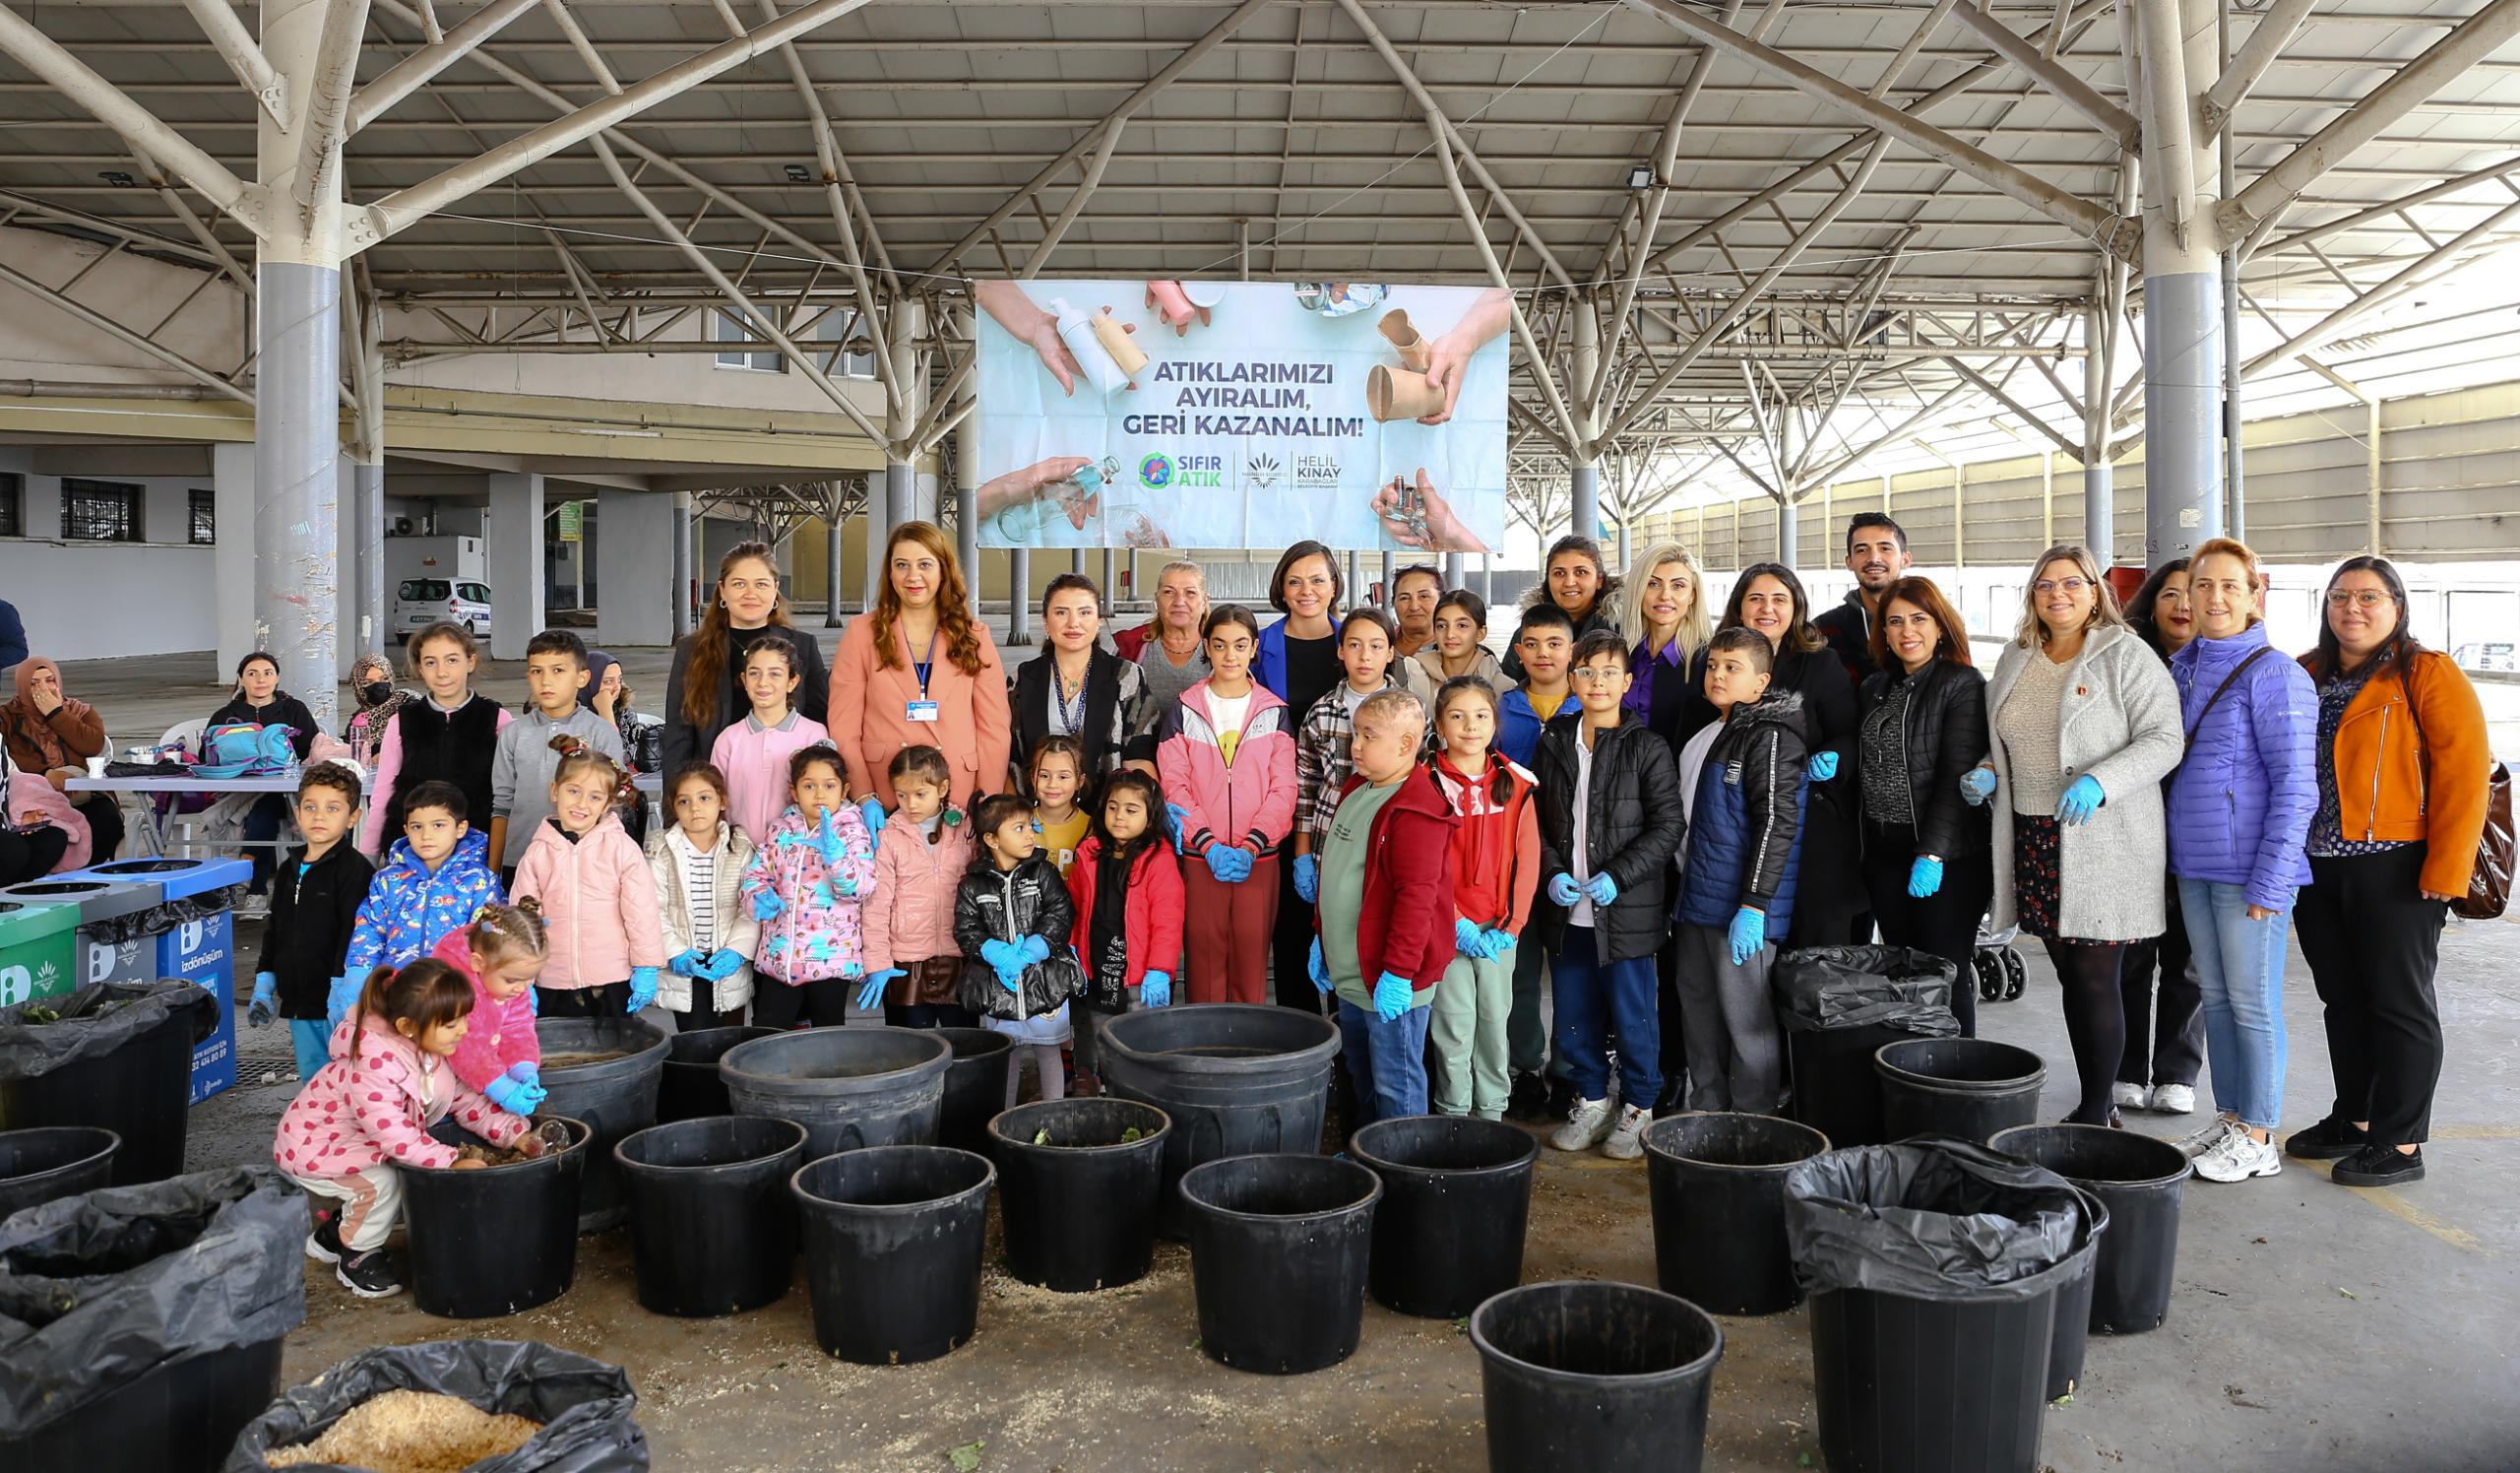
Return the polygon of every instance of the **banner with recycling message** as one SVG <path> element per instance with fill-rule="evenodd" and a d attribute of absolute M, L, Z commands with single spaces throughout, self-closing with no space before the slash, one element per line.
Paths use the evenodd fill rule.
<path fill-rule="evenodd" d="M 1502 550 L 1505 523 L 1509 298 L 1498 289 L 1348 283 L 1211 284 L 1202 281 L 976 281 L 980 545 L 1002 547 L 1281 547 L 1309 537 L 1336 547 L 1432 552 Z"/>

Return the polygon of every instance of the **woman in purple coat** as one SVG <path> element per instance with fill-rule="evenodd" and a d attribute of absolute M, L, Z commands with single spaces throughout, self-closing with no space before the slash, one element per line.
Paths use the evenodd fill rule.
<path fill-rule="evenodd" d="M 2290 917 L 2297 888 L 2310 879 L 2304 842 L 2317 800 L 2315 753 L 2317 696 L 2307 675 L 2295 661 L 2271 649 L 2260 611 L 2260 575 L 2249 547 L 2221 538 L 2199 546 L 2189 563 L 2196 637 L 2171 661 L 2188 745 L 2167 794 L 2170 869 L 2175 878 L 2202 994 L 2217 1119 L 2183 1142 L 2203 1180 L 2234 1183 L 2281 1171 L 2273 1133 L 2280 1121 L 2286 1051 L 2281 995 Z"/>

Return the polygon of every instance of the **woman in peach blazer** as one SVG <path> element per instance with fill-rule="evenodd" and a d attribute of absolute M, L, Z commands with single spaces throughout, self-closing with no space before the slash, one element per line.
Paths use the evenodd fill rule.
<path fill-rule="evenodd" d="M 948 800 L 966 806 L 1005 786 L 1011 726 L 1005 673 L 989 633 L 973 618 L 951 542 L 939 528 L 924 521 L 905 523 L 892 533 L 884 583 L 874 608 L 851 622 L 841 638 L 831 673 L 827 725 L 847 766 L 846 779 L 873 832 L 896 801 L 888 769 L 895 755 L 906 746 L 928 744 L 941 749 L 954 775 Z"/>

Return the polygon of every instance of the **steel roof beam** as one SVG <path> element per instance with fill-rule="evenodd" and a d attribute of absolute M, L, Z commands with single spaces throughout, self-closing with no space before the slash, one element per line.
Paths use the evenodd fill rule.
<path fill-rule="evenodd" d="M 2221 132 L 2226 121 L 2298 31 L 2317 0 L 2275 0 L 2258 19 L 2247 39 L 2231 56 L 2214 85 L 2206 90 L 2200 102 L 2200 124 L 2206 132 Z"/>
<path fill-rule="evenodd" d="M 250 406 L 256 401 L 253 393 L 182 354 L 5 264 L 0 264 L 0 279 L 86 325 L 184 375 L 204 388 Z"/>
<path fill-rule="evenodd" d="M 10 9 L 0 6 L 0 53 L 9 56 L 136 148 L 162 162 L 217 207 L 260 233 L 260 223 L 248 216 L 256 191 L 202 150 Z"/>
<path fill-rule="evenodd" d="M 440 39 L 422 45 L 358 90 L 351 98 L 347 129 L 354 134 L 438 76 L 443 70 L 473 52 L 521 15 L 536 7 L 541 0 L 490 0 Z M 206 0 L 220 5 L 224 0 Z"/>
<path fill-rule="evenodd" d="M 328 0 L 317 45 L 307 76 L 308 94 L 302 115 L 297 119 L 298 153 L 290 193 L 301 209 L 313 209 L 318 201 L 338 199 L 342 190 L 341 151 L 345 141 L 357 62 L 364 39 L 369 0 Z M 207 0 L 223 6 L 224 0 Z"/>
<path fill-rule="evenodd" d="M 2346 326 L 2462 263 L 2460 259 L 2505 223 L 2520 216 L 2520 202 L 2514 202 L 2401 269 L 2386 280 L 2366 289 L 2307 327 L 2290 336 L 2284 343 L 2250 359 L 2240 371 L 2244 380 L 2293 357 L 2341 331 Z"/>
<path fill-rule="evenodd" d="M 2135 116 L 2106 97 L 2028 39 L 1988 14 L 1974 0 L 1965 0 L 1952 10 L 1956 18 L 1998 55 L 2045 86 L 2061 102 L 2090 120 L 2123 152 L 2132 153 L 2141 147 L 2141 126 Z M 2052 25 L 2047 33 L 2051 41 L 2060 32 Z"/>
<path fill-rule="evenodd" d="M 184 8 L 191 13 L 216 52 L 241 85 L 284 130 L 290 126 L 291 114 L 285 80 L 276 72 L 227 0 L 183 0 Z M 163 55 L 163 44 L 158 44 L 157 54 Z"/>

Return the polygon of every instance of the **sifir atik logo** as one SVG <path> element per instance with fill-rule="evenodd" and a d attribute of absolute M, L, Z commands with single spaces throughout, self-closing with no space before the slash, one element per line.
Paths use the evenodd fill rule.
<path fill-rule="evenodd" d="M 1137 473 L 1140 483 L 1144 488 L 1161 490 L 1170 487 L 1174 482 L 1174 464 L 1172 458 L 1162 452 L 1145 455 L 1138 464 Z"/>

